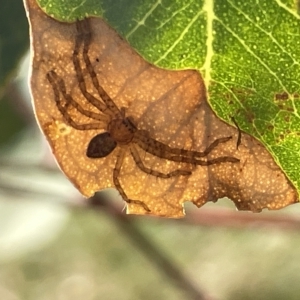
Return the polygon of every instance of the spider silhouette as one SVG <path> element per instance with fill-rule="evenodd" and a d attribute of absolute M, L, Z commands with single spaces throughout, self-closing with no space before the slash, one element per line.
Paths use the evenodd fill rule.
<path fill-rule="evenodd" d="M 117 148 L 119 148 L 113 173 L 113 183 L 126 203 L 134 203 L 140 205 L 148 212 L 151 212 L 147 205 L 142 201 L 129 199 L 123 189 L 118 178 L 121 170 L 125 156 L 129 151 L 137 166 L 144 172 L 150 175 L 162 178 L 169 178 L 177 176 L 187 176 L 191 174 L 191 170 L 186 170 L 178 169 L 168 173 L 163 173 L 152 169 L 145 166 L 138 152 L 137 147 L 157 157 L 164 159 L 181 163 L 204 166 L 229 162 L 234 163 L 240 162 L 237 158 L 225 156 L 209 160 L 199 159 L 205 157 L 217 146 L 230 140 L 231 136 L 217 139 L 206 148 L 203 152 L 193 151 L 177 148 L 173 148 L 151 137 L 147 131 L 138 129 L 132 118 L 125 115 L 125 109 L 119 109 L 100 84 L 91 62 L 88 54 L 90 45 L 92 41 L 92 34 L 88 19 L 76 22 L 77 35 L 76 35 L 74 48 L 72 56 L 72 60 L 80 90 L 86 101 L 97 109 L 99 114 L 85 109 L 68 93 L 64 80 L 54 70 L 50 70 L 46 76 L 53 89 L 55 102 L 66 123 L 74 128 L 78 130 L 107 130 L 94 136 L 89 143 L 86 152 L 87 157 L 93 159 L 99 159 L 107 156 Z M 91 120 L 91 123 L 85 124 L 77 124 L 69 112 L 70 107 Z M 86 74 L 91 79 L 93 87 L 99 95 L 99 99 L 88 92 L 85 79 Z"/>

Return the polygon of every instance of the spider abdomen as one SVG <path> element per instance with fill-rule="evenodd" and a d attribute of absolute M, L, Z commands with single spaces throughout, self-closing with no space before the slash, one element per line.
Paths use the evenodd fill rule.
<path fill-rule="evenodd" d="M 116 148 L 117 144 L 116 142 L 111 136 L 108 132 L 104 132 L 93 137 L 89 143 L 86 154 L 88 158 L 100 158 L 105 157 L 109 154 Z"/>

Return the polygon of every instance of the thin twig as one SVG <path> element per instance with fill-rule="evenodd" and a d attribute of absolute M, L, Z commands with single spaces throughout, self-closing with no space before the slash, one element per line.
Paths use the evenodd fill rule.
<path fill-rule="evenodd" d="M 89 200 L 92 207 L 101 207 L 107 210 L 110 215 L 113 216 L 116 223 L 128 238 L 131 241 L 156 265 L 157 269 L 170 279 L 172 279 L 176 285 L 182 288 L 189 297 L 188 299 L 206 300 L 211 299 L 184 274 L 176 264 L 176 263 L 160 249 L 158 245 L 155 245 L 154 241 L 149 239 L 134 223 L 133 218 L 125 215 L 120 211 L 119 207 L 115 207 L 112 203 L 104 199 L 97 194 Z"/>
<path fill-rule="evenodd" d="M 189 211 L 184 219 L 180 220 L 183 224 L 190 224 L 202 226 L 215 227 L 231 227 L 239 229 L 251 228 L 255 227 L 260 228 L 271 228 L 277 230 L 295 230 L 299 231 L 300 227 L 300 218 L 296 215 L 278 213 L 278 215 L 274 215 L 274 213 L 268 212 L 264 213 L 256 214 L 249 212 L 234 211 L 232 208 L 225 208 L 218 207 L 214 208 L 206 208 L 200 209 L 196 211 Z"/>

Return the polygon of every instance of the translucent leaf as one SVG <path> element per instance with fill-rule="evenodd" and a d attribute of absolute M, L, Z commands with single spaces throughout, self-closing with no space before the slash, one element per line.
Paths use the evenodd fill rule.
<path fill-rule="evenodd" d="M 179 217 L 183 215 L 183 202 L 190 201 L 200 207 L 208 201 L 214 201 L 225 196 L 231 198 L 239 209 L 257 212 L 264 208 L 277 209 L 297 201 L 295 190 L 266 149 L 255 139 L 245 134 L 240 135 L 240 131 L 217 118 L 207 103 L 205 86 L 199 72 L 194 70 L 172 71 L 161 69 L 150 64 L 142 58 L 113 30 L 100 18 L 90 18 L 88 31 L 92 38 L 88 53 L 91 65 L 85 64 L 83 58 L 79 55 L 80 62 L 83 67 L 81 71 L 89 93 L 101 102 L 90 77 L 92 68 L 96 74 L 96 79 L 112 99 L 118 108 L 125 108 L 126 122 L 138 126 L 139 135 L 146 140 L 151 138 L 164 144 L 163 149 L 168 146 L 174 148 L 201 152 L 204 156 L 200 158 L 196 154 L 181 155 L 182 163 L 150 154 L 139 146 L 135 148 L 145 166 L 160 173 L 169 173 L 178 170 L 187 174 L 165 178 L 142 171 L 136 163 L 131 152 L 127 151 L 118 179 L 129 199 L 135 199 L 146 205 L 149 211 L 138 203 L 128 203 L 127 212 L 142 214 L 149 213 L 162 216 Z M 96 159 L 87 157 L 87 150 L 92 139 L 99 134 L 109 131 L 111 124 L 105 123 L 100 129 L 79 130 L 67 121 L 59 106 L 64 106 L 67 112 L 76 124 L 97 123 L 83 112 L 89 111 L 89 115 L 101 114 L 88 100 L 87 94 L 82 92 L 82 83 L 78 78 L 74 49 L 79 33 L 75 23 L 71 24 L 56 21 L 42 12 L 34 0 L 27 0 L 27 6 L 31 27 L 33 58 L 31 85 L 37 117 L 41 128 L 47 137 L 60 167 L 80 191 L 87 197 L 92 196 L 96 191 L 114 186 L 113 175 L 120 145 L 105 157 Z M 81 106 L 81 113 L 74 104 L 70 105 L 70 98 Z M 208 146 L 218 139 L 224 139 L 212 148 Z M 219 162 L 205 167 L 206 161 L 214 161 Z M 65 93 L 61 84 L 62 80 L 65 85 Z M 203 167 L 198 161 L 205 162 Z M 129 142 L 126 147 L 134 143 Z M 120 131 L 122 136 L 125 131 Z"/>
<path fill-rule="evenodd" d="M 210 1 L 128 0 L 109 0 L 65 1 L 63 7 L 58 0 L 38 0 L 43 10 L 57 19 L 70 22 L 85 16 L 103 16 L 144 58 L 158 66 L 174 69 L 182 69 L 191 68 L 201 70 L 208 92 L 208 100 L 212 108 L 220 118 L 230 123 L 230 117 L 234 115 L 241 129 L 258 139 L 268 150 L 299 192 L 300 188 L 299 123 L 299 36 L 300 17 L 298 1 L 291 0 L 279 1 L 255 1 L 221 0 Z"/>

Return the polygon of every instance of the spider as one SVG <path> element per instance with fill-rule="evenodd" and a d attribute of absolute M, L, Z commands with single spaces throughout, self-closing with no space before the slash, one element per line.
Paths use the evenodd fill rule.
<path fill-rule="evenodd" d="M 81 93 L 89 104 L 96 108 L 100 112 L 97 113 L 84 109 L 67 91 L 66 85 L 63 79 L 54 70 L 50 70 L 46 75 L 47 79 L 52 87 L 56 105 L 63 117 L 65 122 L 77 130 L 107 130 L 94 136 L 89 143 L 86 152 L 87 157 L 91 159 L 99 159 L 107 156 L 117 148 L 119 151 L 117 155 L 115 166 L 113 170 L 113 182 L 116 188 L 126 203 L 134 203 L 142 206 L 147 212 L 151 212 L 147 205 L 142 201 L 129 199 L 122 187 L 118 178 L 122 167 L 122 164 L 127 153 L 130 152 L 138 168 L 150 175 L 162 178 L 169 178 L 177 176 L 187 176 L 191 174 L 191 170 L 186 170 L 178 169 L 168 173 L 163 173 L 152 169 L 145 166 L 138 152 L 137 147 L 157 157 L 167 160 L 195 165 L 206 166 L 228 162 L 235 163 L 240 162 L 237 158 L 225 156 L 209 160 L 199 159 L 208 155 L 217 146 L 230 140 L 231 136 L 216 139 L 202 152 L 188 150 L 177 148 L 173 148 L 151 137 L 147 131 L 138 129 L 132 117 L 126 117 L 124 108 L 119 109 L 114 102 L 102 87 L 99 82 L 90 60 L 88 52 L 92 41 L 92 35 L 88 19 L 76 22 L 76 27 L 77 31 L 74 48 L 72 56 L 72 61 Z M 85 124 L 77 124 L 69 112 L 70 107 L 88 118 L 93 122 Z M 93 87 L 99 95 L 99 99 L 88 92 L 85 77 L 86 72 L 91 79 Z"/>

